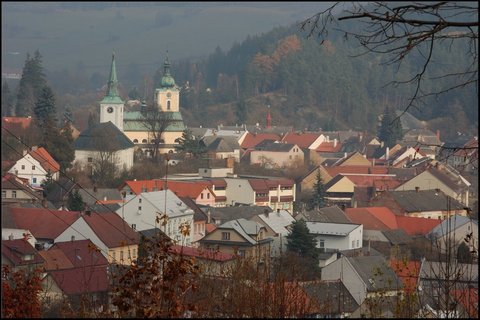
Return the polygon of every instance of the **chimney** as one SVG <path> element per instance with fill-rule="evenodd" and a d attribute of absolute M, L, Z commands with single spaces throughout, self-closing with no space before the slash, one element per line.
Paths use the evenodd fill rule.
<path fill-rule="evenodd" d="M 32 146 L 31 150 L 34 151 L 36 151 L 38 148 L 38 146 Z"/>
<path fill-rule="evenodd" d="M 440 130 L 437 129 L 436 132 L 437 139 L 440 140 Z"/>
<path fill-rule="evenodd" d="M 75 241 L 75 236 L 73 235 L 72 234 L 71 239 L 72 242 Z"/>
<path fill-rule="evenodd" d="M 207 223 L 211 223 L 211 214 L 210 210 L 207 210 Z"/>
<path fill-rule="evenodd" d="M 335 137 L 333 147 L 335 148 L 337 145 L 337 140 Z"/>
<path fill-rule="evenodd" d="M 417 185 L 415 188 L 416 193 L 417 191 L 418 193 L 420 189 Z"/>
<path fill-rule="evenodd" d="M 105 195 L 103 199 L 105 202 L 107 199 L 107 197 Z"/>
<path fill-rule="evenodd" d="M 389 160 L 389 150 L 390 152 L 389 147 L 386 148 L 385 159 L 388 160 Z"/>
<path fill-rule="evenodd" d="M 10 234 L 8 238 L 10 240 L 14 240 L 14 238 L 13 234 Z"/>

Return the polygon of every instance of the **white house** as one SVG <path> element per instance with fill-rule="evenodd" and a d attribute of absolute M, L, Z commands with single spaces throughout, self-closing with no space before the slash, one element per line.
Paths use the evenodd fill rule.
<path fill-rule="evenodd" d="M 140 231 L 151 229 L 156 227 L 160 229 L 170 238 L 185 246 L 190 246 L 193 238 L 194 222 L 194 211 L 187 206 L 176 194 L 169 190 L 163 191 L 143 192 L 137 195 L 126 195 L 125 200 L 125 204 L 115 212 L 122 218 L 135 230 Z M 190 231 L 189 235 L 183 236 L 180 230 L 181 225 L 187 225 Z M 168 219 L 163 218 L 165 212 Z"/>
<path fill-rule="evenodd" d="M 8 172 L 22 178 L 28 179 L 29 184 L 34 187 L 39 187 L 43 180 L 47 178 L 49 172 L 54 180 L 58 180 L 60 168 L 60 166 L 51 156 L 45 148 L 42 147 L 38 148 L 33 146 L 31 151 L 27 153 L 10 168 Z"/>
<path fill-rule="evenodd" d="M 306 222 L 308 228 L 311 234 L 315 234 L 317 241 L 317 247 L 320 248 L 322 252 L 329 251 L 356 249 L 362 248 L 363 244 L 362 239 L 363 225 L 359 224 L 335 223 L 311 222 Z"/>

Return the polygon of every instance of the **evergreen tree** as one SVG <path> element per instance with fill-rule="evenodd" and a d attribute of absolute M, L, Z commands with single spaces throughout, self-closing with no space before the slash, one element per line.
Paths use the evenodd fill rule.
<path fill-rule="evenodd" d="M 319 253 L 317 246 L 317 242 L 313 234 L 310 233 L 305 221 L 302 218 L 301 220 L 293 222 L 291 231 L 289 235 L 287 235 L 287 247 L 288 251 L 296 253 L 303 257 L 312 259 L 317 261 Z"/>
<path fill-rule="evenodd" d="M 51 88 L 46 85 L 42 90 L 41 94 L 38 99 L 35 105 L 34 112 L 38 126 L 45 129 L 45 124 L 55 124 L 56 120 L 56 115 L 55 98 L 53 92 Z"/>
<path fill-rule="evenodd" d="M 55 186 L 55 182 L 52 177 L 52 175 L 49 170 L 46 175 L 46 176 L 45 180 L 42 181 L 41 186 L 43 190 L 43 193 L 44 197 L 49 196 L 47 195 L 53 191 Z"/>
<path fill-rule="evenodd" d="M 46 81 L 44 77 L 41 56 L 37 49 L 33 58 L 27 52 L 27 57 L 22 72 L 22 76 L 20 80 L 17 96 L 17 101 L 15 110 L 16 116 L 22 117 L 31 115 L 33 109 L 37 100 L 41 94 L 42 90 L 46 86 Z"/>
<path fill-rule="evenodd" d="M 321 208 L 326 206 L 326 193 L 322 178 L 319 170 L 318 169 L 316 177 L 316 181 L 313 188 L 313 192 L 309 202 L 309 210 L 311 210 Z"/>
<path fill-rule="evenodd" d="M 1 103 L 1 110 L 2 116 L 13 116 L 14 114 L 14 108 L 13 97 L 7 82 L 4 82 L 2 86 L 1 93 L 1 98 L 2 96 Z"/>
<path fill-rule="evenodd" d="M 377 135 L 381 142 L 383 140 L 385 147 L 391 147 L 395 145 L 397 141 L 403 137 L 403 131 L 400 120 L 396 116 L 392 109 L 388 105 L 384 111 L 380 125 L 377 130 Z"/>
<path fill-rule="evenodd" d="M 85 210 L 85 205 L 83 201 L 83 199 L 78 190 L 77 188 L 76 190 L 72 192 L 69 194 L 67 206 L 70 211 L 81 211 Z"/>
<path fill-rule="evenodd" d="M 176 148 L 177 152 L 194 155 L 192 156 L 196 157 L 202 154 L 206 153 L 207 150 L 203 144 L 193 136 L 192 132 L 187 128 L 182 133 L 182 137 L 178 138 L 174 141 L 178 143 L 178 145 L 174 147 Z"/>

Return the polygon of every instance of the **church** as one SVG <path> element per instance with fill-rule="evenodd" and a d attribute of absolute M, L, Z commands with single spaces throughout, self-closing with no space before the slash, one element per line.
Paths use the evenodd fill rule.
<path fill-rule="evenodd" d="M 136 149 L 142 150 L 147 157 L 153 154 L 152 146 L 153 134 L 145 124 L 145 119 L 141 111 L 124 111 L 124 102 L 119 95 L 117 88 L 118 82 L 115 63 L 115 55 L 112 55 L 112 60 L 109 79 L 107 89 L 105 96 L 100 103 L 100 122 L 111 122 L 131 140 L 134 144 Z M 164 71 L 160 87 L 155 89 L 154 94 L 154 105 L 164 116 L 168 121 L 162 131 L 160 141 L 159 153 L 171 153 L 175 152 L 176 139 L 181 137 L 185 127 L 179 106 L 180 98 L 180 89 L 176 84 L 174 79 L 170 72 L 170 63 L 167 55 L 164 64 Z M 146 108 L 144 101 L 141 108 Z"/>

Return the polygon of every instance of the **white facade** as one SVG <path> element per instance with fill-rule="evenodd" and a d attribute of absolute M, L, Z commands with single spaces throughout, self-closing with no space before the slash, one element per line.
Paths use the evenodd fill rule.
<path fill-rule="evenodd" d="M 233 205 L 236 203 L 251 204 L 255 204 L 255 193 L 247 179 L 229 178 L 224 178 L 227 183 L 226 192 L 227 202 L 226 200 L 227 205 Z"/>
<path fill-rule="evenodd" d="M 12 240 L 21 239 L 25 238 L 24 234 L 28 234 L 28 238 L 27 241 L 33 246 L 31 247 L 35 247 L 36 239 L 29 231 L 30 230 L 23 229 L 3 228 L 2 229 L 2 240 Z"/>
<path fill-rule="evenodd" d="M 160 228 L 166 235 L 179 244 L 187 246 L 191 246 L 194 230 L 194 224 L 193 219 L 194 211 L 186 205 L 170 190 L 163 191 L 145 192 L 135 195 L 127 195 L 125 198 L 125 204 L 115 212 L 121 217 L 135 230 L 140 231 L 156 228 Z M 180 226 L 186 223 L 190 229 L 190 234 L 186 236 L 181 235 Z M 168 217 L 166 225 L 161 225 L 164 221 L 161 217 L 165 211 Z M 157 217 L 161 220 L 156 221 Z"/>
<path fill-rule="evenodd" d="M 123 122 L 124 104 L 122 103 L 100 103 L 100 123 L 109 122 L 109 121 L 113 123 L 119 130 L 123 132 Z"/>
<path fill-rule="evenodd" d="M 116 165 L 118 169 L 123 169 L 124 165 L 128 171 L 133 165 L 134 155 L 134 147 L 122 150 L 120 150 L 115 152 L 115 157 L 117 161 Z M 75 161 L 78 161 L 83 166 L 87 166 L 92 164 L 99 155 L 99 151 L 83 150 L 75 150 Z"/>
<path fill-rule="evenodd" d="M 306 222 L 308 228 L 310 233 L 315 235 L 317 240 L 317 247 L 324 250 L 346 250 L 363 248 L 363 225 L 355 224 L 326 223 L 318 222 Z"/>
<path fill-rule="evenodd" d="M 29 154 L 26 154 L 23 158 L 19 159 L 15 164 L 8 172 L 13 174 L 21 178 L 29 179 L 27 180 L 31 186 L 38 187 L 41 185 L 42 181 L 46 179 L 47 175 L 47 171 L 42 167 L 40 163 Z M 57 180 L 59 173 L 57 172 L 52 175 L 52 179 Z"/>

